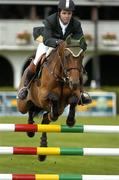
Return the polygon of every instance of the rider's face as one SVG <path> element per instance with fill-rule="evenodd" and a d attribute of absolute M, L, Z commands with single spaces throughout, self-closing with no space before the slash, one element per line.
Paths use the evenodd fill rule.
<path fill-rule="evenodd" d="M 61 20 L 63 24 L 68 24 L 70 22 L 72 15 L 72 11 L 65 10 L 61 10 L 59 15 Z"/>

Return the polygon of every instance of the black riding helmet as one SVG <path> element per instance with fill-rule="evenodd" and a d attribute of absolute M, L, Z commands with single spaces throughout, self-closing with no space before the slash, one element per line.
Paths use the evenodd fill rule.
<path fill-rule="evenodd" d="M 75 5 L 73 1 L 71 0 L 59 0 L 58 9 L 62 10 L 66 10 L 73 11 L 75 10 Z"/>

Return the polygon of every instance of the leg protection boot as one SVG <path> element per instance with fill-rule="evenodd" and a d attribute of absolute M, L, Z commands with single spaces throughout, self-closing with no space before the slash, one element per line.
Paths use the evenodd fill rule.
<path fill-rule="evenodd" d="M 20 91 L 18 93 L 18 98 L 22 100 L 24 100 L 27 96 L 28 92 L 28 88 L 29 88 L 31 83 L 30 82 L 35 74 L 36 70 L 36 65 L 34 64 L 33 63 L 32 61 L 28 68 L 28 71 L 27 71 L 24 83 L 24 87 L 20 89 Z"/>

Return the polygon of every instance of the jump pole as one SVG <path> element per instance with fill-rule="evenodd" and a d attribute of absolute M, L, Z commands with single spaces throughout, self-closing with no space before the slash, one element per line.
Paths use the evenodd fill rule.
<path fill-rule="evenodd" d="M 62 174 L 58 175 L 60 174 L 32 174 L 34 175 L 30 174 L 0 174 L 0 180 L 119 180 L 119 175 L 74 175 L 70 174 L 66 175 Z"/>
<path fill-rule="evenodd" d="M 66 155 L 83 156 L 119 156 L 119 148 L 67 148 L 51 147 L 0 147 L 0 154 L 4 154 L 21 155 Z"/>
<path fill-rule="evenodd" d="M 13 132 L 31 132 L 29 131 L 36 132 L 49 132 L 66 133 L 86 133 L 84 132 L 91 133 L 119 133 L 119 126 L 115 126 L 107 125 L 109 126 L 99 125 L 76 125 L 73 127 L 69 127 L 65 125 L 49 125 L 33 124 L 0 124 L 0 132 L 8 131 Z"/>

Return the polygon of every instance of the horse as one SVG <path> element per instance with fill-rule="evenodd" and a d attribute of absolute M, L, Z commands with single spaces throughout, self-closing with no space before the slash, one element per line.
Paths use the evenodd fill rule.
<path fill-rule="evenodd" d="M 78 103 L 79 103 L 80 99 L 81 91 L 81 86 L 82 66 L 83 52 L 79 53 L 76 55 L 72 52 L 65 41 L 61 41 L 60 43 L 51 53 L 46 59 L 42 66 L 40 68 L 40 72 L 34 79 L 29 88 L 27 98 L 23 100 L 19 99 L 17 99 L 17 106 L 19 111 L 24 114 L 28 112 L 28 124 L 33 124 L 34 122 L 33 118 L 40 112 L 44 112 L 43 114 L 43 118 L 41 124 L 48 124 L 52 121 L 56 121 L 61 114 L 63 113 L 65 108 L 69 105 L 69 112 L 67 117 L 66 124 L 69 126 L 73 126 L 75 123 L 75 108 Z M 40 147 L 47 147 L 47 136 L 46 132 L 43 132 L 41 138 Z M 19 89 L 23 87 L 24 81 L 26 74 L 28 68 L 26 68 L 22 77 L 21 80 L 18 91 L 19 91 Z M 44 155 L 39 155 L 38 158 L 41 162 L 42 161 L 44 160 L 46 156 Z M 27 132 L 27 133 L 29 137 L 33 137 L 35 133 L 33 132 Z"/>

